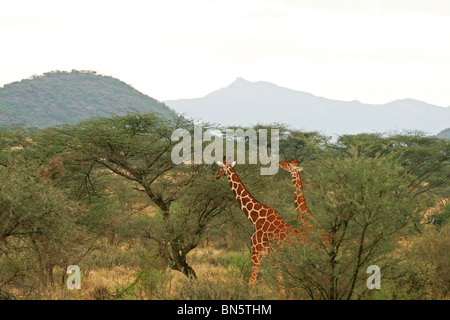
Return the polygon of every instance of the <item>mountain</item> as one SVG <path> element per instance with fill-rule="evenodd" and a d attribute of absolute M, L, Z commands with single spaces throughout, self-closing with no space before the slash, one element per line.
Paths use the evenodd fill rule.
<path fill-rule="evenodd" d="M 447 128 L 439 132 L 436 136 L 440 138 L 446 139 L 450 139 L 450 128 Z"/>
<path fill-rule="evenodd" d="M 136 90 L 124 82 L 109 76 L 100 75 L 93 71 L 79 71 L 73 70 L 72 72 L 56 71 L 47 73 L 17 82 L 8 84 L 0 88 L 0 126 L 21 125 L 31 127 L 45 127 L 59 124 L 74 123 L 84 119 L 100 116 L 109 116 L 113 113 L 120 114 L 133 110 L 144 112 L 152 111 L 157 112 L 165 116 L 174 115 L 175 112 L 162 103 Z"/>
<path fill-rule="evenodd" d="M 316 96 L 308 93 L 281 87 L 268 82 L 250 82 L 238 77 L 230 86 L 211 93 L 202 98 L 192 99 L 170 100 L 164 102 L 176 111 L 197 119 L 224 125 L 249 125 L 259 123 L 266 123 L 281 122 L 298 129 L 319 131 L 328 135 L 339 134 L 353 134 L 365 132 L 385 132 L 395 130 L 419 130 L 434 134 L 447 127 L 450 122 L 450 108 L 445 108 L 412 99 L 398 100 L 383 105 L 369 104 L 364 104 L 358 101 L 339 101 Z"/>

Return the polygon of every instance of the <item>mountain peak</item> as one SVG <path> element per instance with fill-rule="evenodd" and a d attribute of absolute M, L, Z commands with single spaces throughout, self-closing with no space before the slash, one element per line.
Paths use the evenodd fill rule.
<path fill-rule="evenodd" d="M 230 86 L 239 86 L 251 84 L 251 82 L 241 77 L 237 77 L 234 82 L 231 83 Z"/>
<path fill-rule="evenodd" d="M 251 82 L 241 77 L 237 77 L 235 81 L 236 82 L 242 82 L 246 83 Z"/>
<path fill-rule="evenodd" d="M 247 126 L 258 122 L 262 123 L 273 122 L 284 123 L 295 128 L 319 131 L 329 135 L 340 134 L 352 134 L 364 132 L 386 132 L 394 130 L 419 130 L 431 133 L 435 133 L 447 127 L 450 120 L 450 109 L 443 108 L 412 99 L 406 99 L 394 101 L 388 104 L 380 105 L 365 104 L 358 101 L 339 101 L 316 96 L 312 94 L 279 86 L 269 82 L 261 81 L 251 82 L 238 76 L 234 82 L 227 86 L 198 99 L 176 100 L 166 101 L 167 104 L 178 112 L 213 123 L 219 123 L 223 125 L 242 125 Z M 227 112 L 220 112 L 216 110 L 227 110 Z"/>

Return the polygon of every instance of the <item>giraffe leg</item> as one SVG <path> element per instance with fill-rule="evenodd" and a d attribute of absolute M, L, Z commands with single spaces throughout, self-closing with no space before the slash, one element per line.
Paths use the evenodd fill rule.
<path fill-rule="evenodd" d="M 277 264 L 275 263 L 273 263 L 273 266 L 276 272 L 277 276 L 277 281 L 279 286 L 281 298 L 285 298 L 286 294 L 284 283 L 284 279 L 282 274 Z"/>
<path fill-rule="evenodd" d="M 249 281 L 249 285 L 250 289 L 253 289 L 255 285 L 258 276 L 260 264 L 262 258 L 264 253 L 264 249 L 262 236 L 262 232 L 258 231 L 253 234 L 253 235 L 251 239 L 252 243 L 252 274 Z"/>
<path fill-rule="evenodd" d="M 250 289 L 253 289 L 254 287 L 258 276 L 261 258 L 262 258 L 262 254 L 257 252 L 253 252 L 255 253 L 252 253 L 252 273 L 249 281 L 249 285 Z"/>

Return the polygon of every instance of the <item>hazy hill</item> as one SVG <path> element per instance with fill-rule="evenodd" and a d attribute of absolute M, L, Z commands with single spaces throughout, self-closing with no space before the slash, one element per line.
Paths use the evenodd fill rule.
<path fill-rule="evenodd" d="M 450 108 L 443 108 L 420 101 L 409 99 L 395 101 L 383 105 L 365 104 L 358 101 L 338 101 L 315 96 L 311 94 L 284 88 L 268 82 L 251 82 L 239 78 L 227 87 L 216 91 L 201 98 L 164 101 L 167 105 L 180 113 L 185 113 L 189 116 L 225 125 L 245 125 L 258 123 L 281 122 L 289 124 L 298 129 L 313 130 L 318 130 L 326 134 L 352 134 L 364 132 L 382 132 L 405 129 L 410 130 L 417 129 L 432 134 L 436 134 L 441 130 L 448 127 L 450 123 Z"/>
<path fill-rule="evenodd" d="M 0 89 L 0 126 L 19 124 L 26 126 L 46 127 L 59 124 L 72 123 L 85 119 L 97 116 L 108 116 L 112 113 L 120 114 L 133 109 L 143 112 L 154 111 L 167 116 L 175 113 L 162 103 L 148 96 L 141 93 L 120 80 L 107 76 L 99 75 L 92 71 L 75 71 L 69 72 L 54 71 L 39 76 L 6 85 Z"/>
<path fill-rule="evenodd" d="M 450 139 L 450 128 L 446 128 L 448 129 L 445 129 L 441 131 L 436 135 L 437 137 L 446 139 Z"/>

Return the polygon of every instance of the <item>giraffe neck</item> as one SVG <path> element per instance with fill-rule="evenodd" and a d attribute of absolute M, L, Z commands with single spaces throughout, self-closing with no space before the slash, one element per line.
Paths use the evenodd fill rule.
<path fill-rule="evenodd" d="M 255 225 L 256 221 L 263 216 L 259 210 L 264 206 L 256 200 L 247 190 L 232 167 L 226 169 L 226 174 L 232 190 L 235 195 L 236 199 L 242 210 L 249 220 Z"/>
<path fill-rule="evenodd" d="M 291 171 L 291 175 L 294 187 L 295 205 L 296 210 L 299 217 L 300 219 L 300 216 L 303 220 L 305 217 L 311 217 L 312 215 L 308 207 L 307 206 L 306 201 L 303 194 L 303 186 L 300 174 L 301 173 L 296 170 L 292 172 Z"/>

